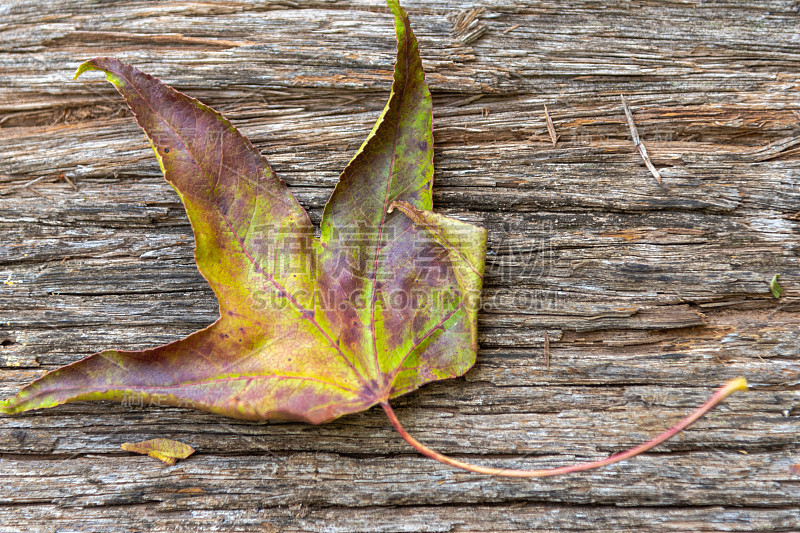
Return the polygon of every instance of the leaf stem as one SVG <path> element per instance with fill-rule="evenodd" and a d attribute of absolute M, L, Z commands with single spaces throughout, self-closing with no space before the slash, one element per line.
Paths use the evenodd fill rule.
<path fill-rule="evenodd" d="M 380 403 L 394 427 L 403 438 L 415 449 L 424 455 L 448 465 L 477 473 L 509 477 L 527 478 L 552 476 L 588 470 L 604 466 L 624 460 L 646 451 L 658 445 L 674 436 L 692 424 L 734 392 L 747 390 L 748 386 L 745 378 L 737 378 L 728 382 L 716 391 L 705 403 L 676 425 L 647 442 L 623 452 L 612 455 L 604 459 L 557 468 L 530 470 L 513 469 L 486 467 L 463 462 L 459 460 L 446 456 L 425 446 L 405 431 L 388 402 Z"/>

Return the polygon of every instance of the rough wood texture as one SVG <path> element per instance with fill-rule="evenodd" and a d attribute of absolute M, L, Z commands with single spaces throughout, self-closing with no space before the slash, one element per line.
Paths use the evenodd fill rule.
<path fill-rule="evenodd" d="M 486 1 L 407 0 L 434 95 L 438 210 L 484 224 L 491 238 L 478 364 L 465 378 L 429 386 L 396 402 L 397 412 L 411 433 L 438 450 L 482 463 L 501 465 L 560 465 L 621 450 L 674 423 L 726 379 L 744 374 L 753 386 L 678 438 L 647 455 L 592 473 L 537 481 L 509 481 L 458 472 L 412 453 L 377 409 L 323 426 L 244 423 L 180 409 L 83 403 L 0 420 L 0 530 L 295 531 L 728 530 L 800 530 L 800 482 L 787 467 L 800 461 L 798 385 L 800 381 L 800 121 L 797 1 Z M 224 112 L 255 142 L 317 220 L 339 172 L 368 132 L 388 94 L 394 44 L 389 15 L 379 1 L 104 2 L 27 0 L 0 4 L 0 393 L 6 397 L 43 372 L 104 348 L 141 348 L 177 338 L 215 320 L 217 303 L 193 264 L 191 231 L 176 196 L 162 178 L 146 141 L 111 86 L 98 78 L 70 81 L 78 62 L 101 54 L 118 56 Z M 157 437 L 180 439 L 199 451 L 173 467 L 120 451 L 119 444 Z M 648 153 L 664 179 L 658 187 L 633 145 L 619 95 L 625 95 Z M 787 293 L 774 299 L 767 284 L 776 273 Z M 560 139 L 554 148 L 545 121 L 546 103 Z M 550 369 L 545 368 L 544 331 L 550 338 Z"/>

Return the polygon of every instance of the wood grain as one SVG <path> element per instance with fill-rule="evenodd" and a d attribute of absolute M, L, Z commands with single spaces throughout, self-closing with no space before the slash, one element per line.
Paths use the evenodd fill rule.
<path fill-rule="evenodd" d="M 488 465 L 556 466 L 609 454 L 635 444 L 675 422 L 729 377 L 747 376 L 753 391 L 735 397 L 677 439 L 648 454 L 599 471 L 539 481 L 498 480 L 452 470 L 412 453 L 377 410 L 321 426 L 241 423 L 202 413 L 155 406 L 76 404 L 0 420 L 0 531 L 416 531 L 657 530 L 791 531 L 800 529 L 800 483 L 787 467 L 800 461 L 800 344 L 800 55 L 797 48 L 797 0 L 648 2 L 634 1 L 409 0 L 405 3 L 417 33 L 434 98 L 436 209 L 488 227 L 490 241 L 478 363 L 466 377 L 425 387 L 395 403 L 398 415 L 416 437 L 443 452 Z M 25 1 L 0 4 L 0 394 L 6 397 L 43 372 L 104 348 L 142 348 L 176 339 L 216 319 L 217 302 L 194 266 L 191 230 L 175 193 L 163 180 L 146 141 L 112 87 L 96 76 L 74 83 L 71 75 L 82 60 L 107 54 L 130 62 L 225 113 L 264 152 L 316 222 L 341 170 L 369 131 L 388 95 L 394 44 L 389 15 L 380 1 Z M 174 438 L 197 448 L 197 454 L 173 467 L 122 452 L 118 445 L 159 437 Z M 634 146 L 619 95 L 630 105 L 641 140 L 664 181 L 658 186 Z M 545 103 L 560 137 L 553 147 L 545 120 Z M 775 300 L 768 287 L 775 273 L 787 293 Z M 550 339 L 550 369 L 544 361 L 544 331 Z"/>

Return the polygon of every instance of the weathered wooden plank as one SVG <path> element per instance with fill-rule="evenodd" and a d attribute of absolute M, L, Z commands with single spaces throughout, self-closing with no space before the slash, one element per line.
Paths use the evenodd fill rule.
<path fill-rule="evenodd" d="M 548 502 L 555 498 L 565 503 L 610 505 L 635 498 L 644 505 L 691 506 L 701 497 L 708 505 L 787 506 L 796 504 L 796 493 L 787 470 L 788 460 L 777 461 L 769 454 L 727 455 L 728 473 L 707 465 L 716 463 L 715 452 L 696 452 L 693 461 L 682 462 L 679 458 L 654 455 L 636 461 L 641 464 L 633 471 L 622 466 L 587 475 L 583 480 L 570 477 L 522 482 L 496 479 L 456 472 L 414 455 L 393 455 L 389 457 L 349 457 L 338 454 L 298 452 L 286 455 L 207 456 L 201 461 L 186 460 L 173 467 L 166 467 L 149 458 L 98 456 L 89 455 L 67 461 L 55 459 L 4 459 L 4 474 L 9 481 L 1 501 L 21 504 L 54 503 L 64 507 L 82 507 L 152 503 L 155 510 L 208 509 L 241 509 L 290 505 L 363 507 L 368 506 L 435 505 L 456 500 L 464 504 L 516 501 Z M 627 482 L 609 489 L 608 479 L 624 474 Z M 543 464 L 559 466 L 570 459 L 555 461 L 541 460 Z M 361 481 L 353 484 L 354 471 L 362 473 Z M 183 496 L 193 488 L 202 489 L 191 496 Z M 523 465 L 523 461 L 508 461 L 515 466 Z M 30 485 L 37 482 L 37 491 L 32 491 Z"/>
<path fill-rule="evenodd" d="M 3 519 L 20 516 L 30 523 L 47 521 L 55 530 L 68 532 L 88 530 L 105 532 L 123 529 L 143 529 L 156 532 L 183 530 L 188 522 L 202 531 L 242 532 L 255 530 L 268 532 L 331 532 L 336 533 L 354 531 L 396 532 L 501 531 L 550 531 L 557 530 L 590 531 L 651 530 L 682 532 L 712 528 L 726 531 L 791 530 L 795 523 L 793 509 L 729 508 L 722 507 L 661 509 L 656 517 L 646 517 L 637 509 L 603 506 L 583 507 L 521 502 L 509 506 L 491 505 L 473 506 L 468 508 L 444 505 L 358 508 L 317 508 L 298 505 L 270 508 L 233 509 L 226 511 L 198 509 L 151 514 L 151 506 L 146 504 L 128 505 L 131 515 L 111 518 L 100 508 L 71 509 L 50 505 L 23 507 L 13 515 L 2 514 Z"/>
<path fill-rule="evenodd" d="M 398 414 L 419 439 L 443 451 L 488 464 L 559 464 L 608 454 L 642 440 L 679 419 L 725 379 L 744 374 L 754 386 L 679 438 L 648 455 L 602 471 L 541 481 L 506 481 L 455 472 L 411 453 L 377 410 L 319 426 L 244 423 L 178 409 L 108 404 L 76 404 L 0 421 L 0 531 L 152 530 L 267 531 L 762 530 L 798 530 L 798 483 L 786 467 L 799 461 L 800 385 L 800 159 L 796 1 L 593 2 L 420 0 L 408 2 L 435 100 L 436 208 L 486 227 L 491 232 L 478 365 L 463 379 L 433 384 L 396 402 Z M 0 394 L 6 396 L 47 370 L 107 347 L 139 348 L 173 340 L 216 319 L 217 303 L 193 264 L 191 231 L 175 194 L 162 179 L 145 140 L 111 87 L 97 77 L 70 81 L 78 62 L 97 55 L 120 56 L 224 112 L 261 148 L 316 221 L 341 169 L 371 127 L 388 92 L 394 45 L 389 16 L 379 0 L 328 1 L 112 2 L 30 0 L 0 4 Z M 164 436 L 196 445 L 198 454 L 172 468 L 119 451 L 119 443 Z M 634 148 L 618 95 L 625 94 L 648 152 L 665 180 L 656 185 Z M 479 31 L 459 32 L 453 26 L 459 14 L 481 7 L 475 14 Z M 552 147 L 542 105 L 547 104 L 561 139 Z M 787 294 L 778 301 L 769 293 L 768 281 L 777 273 Z M 545 329 L 551 341 L 549 370 L 542 354 Z"/>
<path fill-rule="evenodd" d="M 397 402 L 404 420 L 424 440 L 451 454 L 471 456 L 485 462 L 508 462 L 524 456 L 531 463 L 579 458 L 597 458 L 632 445 L 677 421 L 704 397 L 704 389 L 676 387 L 666 393 L 663 387 L 643 386 L 608 387 L 553 386 L 545 390 L 533 387 L 503 387 L 481 383 L 460 387 L 459 394 L 453 394 L 452 387 L 436 387 L 419 397 Z M 4 451 L 32 459 L 49 454 L 63 457 L 84 453 L 119 454 L 119 445 L 132 439 L 165 436 L 190 443 L 204 454 L 249 454 L 307 452 L 323 452 L 362 456 L 365 449 L 374 454 L 406 454 L 406 445 L 394 435 L 378 410 L 316 429 L 290 424 L 251 424 L 171 409 L 156 410 L 141 404 L 122 407 L 68 406 L 47 414 L 9 422 L 1 441 Z M 796 400 L 796 394 L 764 391 L 729 406 L 674 442 L 665 445 L 659 451 L 685 453 L 684 463 L 691 464 L 693 453 L 713 449 L 718 455 L 706 465 L 723 471 L 725 462 L 740 454 L 792 449 L 795 438 L 792 414 L 783 412 L 786 404 Z M 608 490 L 619 490 L 619 484 L 611 483 Z M 500 438 L 502 454 L 496 449 Z"/>

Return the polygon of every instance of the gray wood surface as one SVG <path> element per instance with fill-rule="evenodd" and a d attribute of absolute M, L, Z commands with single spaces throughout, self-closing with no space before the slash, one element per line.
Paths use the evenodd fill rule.
<path fill-rule="evenodd" d="M 485 225 L 491 238 L 478 362 L 464 378 L 430 385 L 393 403 L 408 431 L 442 452 L 487 465 L 554 466 L 600 457 L 633 445 L 677 421 L 727 379 L 744 375 L 753 385 L 678 438 L 650 453 L 599 471 L 544 480 L 503 480 L 456 471 L 413 453 L 377 409 L 322 426 L 246 423 L 174 408 L 96 403 L 77 404 L 0 420 L 0 531 L 415 531 L 652 530 L 799 531 L 800 478 L 788 470 L 800 460 L 800 345 L 800 2 L 787 0 L 633 1 L 407 0 L 434 96 L 437 210 Z M 99 55 L 118 56 L 225 113 L 267 156 L 317 222 L 339 172 L 365 137 L 388 96 L 394 47 L 391 19 L 380 1 L 24 1 L 0 2 L 0 393 L 5 398 L 45 371 L 105 348 L 140 348 L 174 340 L 216 319 L 217 303 L 193 264 L 191 231 L 176 195 L 164 181 L 144 137 L 112 87 L 95 74 L 74 83 L 72 75 L 80 61 Z M 197 448 L 196 454 L 172 467 L 119 450 L 120 443 L 158 437 L 176 438 Z M 664 181 L 658 186 L 633 146 L 619 94 L 629 101 L 642 140 Z M 561 138 L 553 147 L 544 120 L 545 103 Z M 787 293 L 775 300 L 767 285 L 776 273 Z M 551 342 L 549 369 L 542 350 L 545 330 Z"/>

